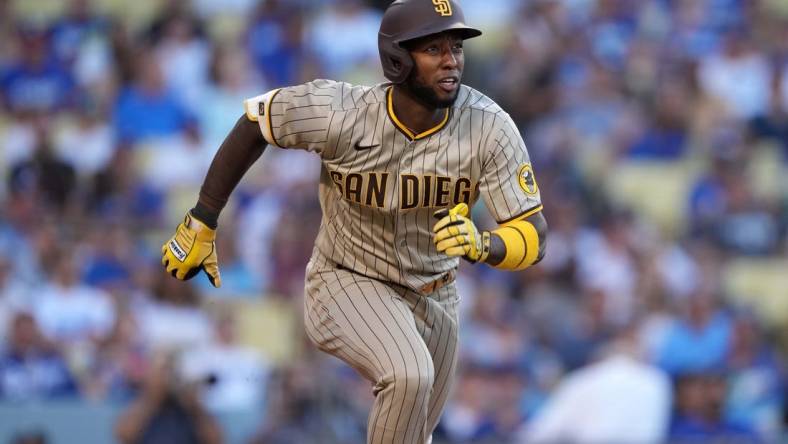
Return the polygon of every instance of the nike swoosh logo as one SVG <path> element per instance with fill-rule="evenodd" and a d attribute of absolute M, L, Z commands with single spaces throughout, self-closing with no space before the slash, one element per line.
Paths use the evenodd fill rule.
<path fill-rule="evenodd" d="M 355 150 L 360 151 L 370 149 L 379 146 L 380 144 L 363 145 L 360 143 L 358 143 L 354 145 Z"/>

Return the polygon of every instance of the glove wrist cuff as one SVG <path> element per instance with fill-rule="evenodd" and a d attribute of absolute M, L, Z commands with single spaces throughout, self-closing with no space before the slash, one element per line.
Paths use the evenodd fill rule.
<path fill-rule="evenodd" d="M 490 231 L 481 231 L 481 239 L 480 254 L 478 262 L 485 262 L 489 256 L 490 252 L 491 239 L 491 235 Z"/>
<path fill-rule="evenodd" d="M 202 221 L 196 217 L 190 212 L 188 212 L 185 217 L 184 222 L 184 226 L 196 233 L 197 239 L 209 240 L 213 240 L 215 236 L 215 230 L 211 228 L 206 224 Z"/>
<path fill-rule="evenodd" d="M 199 202 L 190 211 L 190 213 L 194 219 L 196 219 L 212 230 L 216 229 L 218 225 L 218 214 Z"/>

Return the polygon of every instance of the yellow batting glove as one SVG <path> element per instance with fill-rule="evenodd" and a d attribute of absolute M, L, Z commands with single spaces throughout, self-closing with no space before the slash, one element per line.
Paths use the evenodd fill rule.
<path fill-rule="evenodd" d="M 486 231 L 480 232 L 468 217 L 469 211 L 468 205 L 463 202 L 450 209 L 441 209 L 433 215 L 440 220 L 433 226 L 433 239 L 438 251 L 447 255 L 462 257 L 472 263 L 485 261 L 489 254 L 490 244 L 490 233 Z"/>
<path fill-rule="evenodd" d="M 191 213 L 187 213 L 183 222 L 177 226 L 175 235 L 162 246 L 162 263 L 168 273 L 180 280 L 189 280 L 202 270 L 206 273 L 212 285 L 217 288 L 221 286 L 221 282 L 215 245 L 216 232 L 200 221 L 193 217 Z"/>

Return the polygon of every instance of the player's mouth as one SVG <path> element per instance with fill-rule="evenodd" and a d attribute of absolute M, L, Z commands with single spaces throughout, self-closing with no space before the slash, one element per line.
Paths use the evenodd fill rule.
<path fill-rule="evenodd" d="M 440 89 L 447 93 L 452 93 L 458 88 L 459 84 L 459 77 L 455 76 L 450 76 L 442 78 L 438 81 L 438 85 Z"/>

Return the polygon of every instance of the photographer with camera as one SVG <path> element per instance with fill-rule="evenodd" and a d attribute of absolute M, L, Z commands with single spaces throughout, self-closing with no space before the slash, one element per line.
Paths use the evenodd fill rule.
<path fill-rule="evenodd" d="M 138 397 L 119 417 L 115 429 L 116 438 L 123 444 L 152 444 L 157 443 L 180 444 L 212 444 L 223 442 L 219 424 L 207 411 L 198 398 L 199 384 L 203 381 L 186 381 L 177 373 L 175 355 L 171 353 L 162 353 L 154 358 L 151 369 Z"/>

